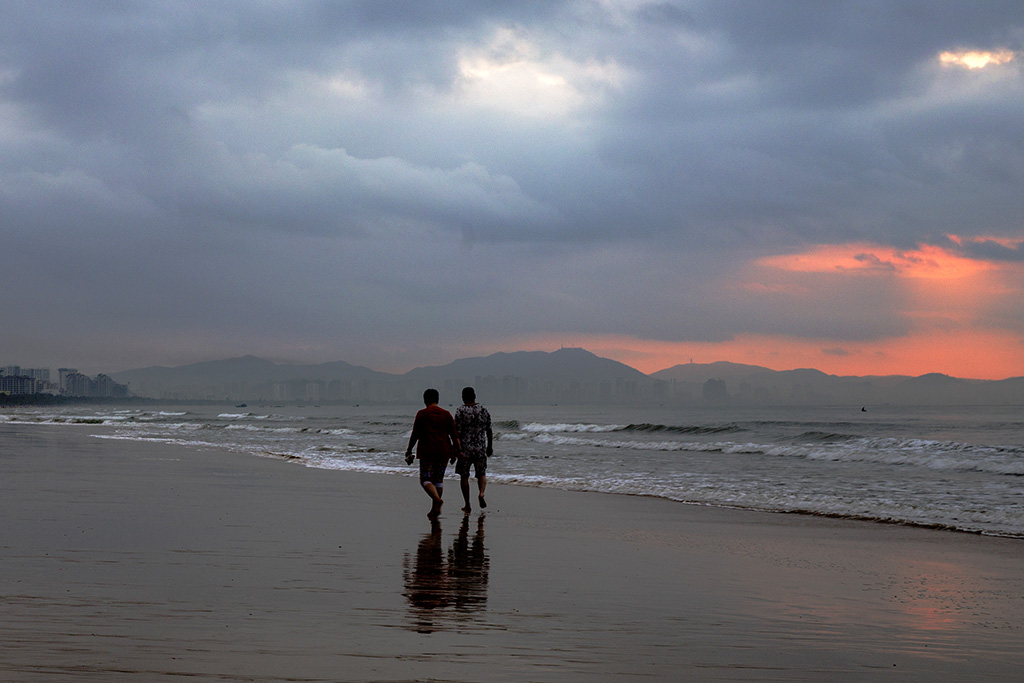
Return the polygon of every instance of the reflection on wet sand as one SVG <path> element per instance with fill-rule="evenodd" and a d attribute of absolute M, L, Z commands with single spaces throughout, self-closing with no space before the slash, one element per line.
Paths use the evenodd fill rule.
<path fill-rule="evenodd" d="M 486 607 L 489 560 L 484 544 L 484 514 L 478 518 L 475 531 L 470 539 L 470 516 L 463 517 L 458 533 L 445 554 L 443 547 L 440 521 L 432 521 L 430 531 L 419 542 L 414 555 L 407 553 L 403 564 L 404 594 L 409 602 L 409 614 L 414 630 L 425 633 L 462 626 L 474 619 Z"/>

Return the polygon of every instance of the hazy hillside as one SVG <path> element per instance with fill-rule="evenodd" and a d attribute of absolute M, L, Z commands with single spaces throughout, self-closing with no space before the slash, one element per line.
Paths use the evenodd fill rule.
<path fill-rule="evenodd" d="M 670 394 L 677 397 L 689 395 L 694 403 L 704 396 L 703 385 L 710 380 L 720 380 L 725 382 L 726 403 L 740 405 L 785 404 L 882 404 L 947 405 L 1024 404 L 1024 377 L 995 381 L 959 379 L 939 374 L 930 374 L 919 377 L 901 376 L 843 376 L 829 375 L 815 369 L 777 371 L 762 367 L 725 362 L 705 364 L 684 364 L 653 373 L 651 377 L 670 382 L 672 386 Z"/>
<path fill-rule="evenodd" d="M 478 376 L 506 377 L 510 376 L 531 379 L 541 378 L 556 381 L 588 381 L 593 382 L 623 380 L 638 381 L 650 381 L 649 377 L 637 370 L 620 362 L 600 357 L 581 348 L 563 348 L 554 352 L 533 351 L 501 352 L 484 357 L 477 357 L 457 360 L 444 366 L 420 367 L 405 373 L 404 378 L 415 381 L 434 381 L 456 378 L 471 380 Z"/>
<path fill-rule="evenodd" d="M 399 376 L 339 361 L 317 365 L 278 364 L 252 356 L 173 367 L 153 367 L 112 374 L 116 381 L 128 384 L 133 395 L 170 399 L 207 399 L 241 401 L 305 401 L 417 403 L 428 385 L 440 389 L 445 404 L 457 402 L 462 386 L 474 385 L 484 402 L 511 404 L 625 404 L 690 405 L 931 404 L 1024 404 L 1024 377 L 997 381 L 966 380 L 933 373 L 919 377 L 893 376 L 849 377 L 830 375 L 815 369 L 777 371 L 758 366 L 724 362 L 676 365 L 648 376 L 631 367 L 578 348 L 564 348 L 554 352 L 532 351 L 510 352 L 457 360 L 446 365 L 417 368 Z"/>
<path fill-rule="evenodd" d="M 652 373 L 650 376 L 656 379 L 669 381 L 671 380 L 702 383 L 712 379 L 721 380 L 731 380 L 749 376 L 761 372 L 776 372 L 765 367 L 733 363 L 724 361 L 720 361 L 705 364 L 691 363 L 678 365 Z"/>

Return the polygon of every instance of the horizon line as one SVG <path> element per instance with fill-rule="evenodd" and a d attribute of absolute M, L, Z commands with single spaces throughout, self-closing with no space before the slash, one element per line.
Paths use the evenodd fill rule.
<path fill-rule="evenodd" d="M 862 374 L 858 375 L 830 373 L 812 366 L 803 366 L 784 369 L 779 369 L 764 365 L 738 362 L 729 360 L 718 360 L 707 362 L 696 362 L 692 359 L 665 367 L 650 373 L 644 372 L 626 362 L 606 356 L 601 356 L 581 346 L 562 346 L 553 351 L 521 349 L 513 351 L 497 351 L 484 355 L 460 357 L 446 363 L 435 365 L 416 365 L 406 370 L 397 372 L 377 369 L 366 365 L 358 365 L 342 359 L 318 362 L 306 362 L 282 359 L 276 360 L 252 353 L 216 359 L 194 361 L 178 365 L 150 365 L 116 371 L 107 371 L 100 374 L 114 375 L 154 368 L 176 369 L 204 363 L 215 363 L 250 358 L 265 361 L 278 366 L 285 366 L 289 365 L 314 367 L 341 362 L 356 368 L 361 368 L 389 375 L 400 376 L 421 368 L 441 368 L 460 361 L 489 358 L 498 354 L 535 353 L 553 354 L 559 351 L 572 350 L 584 351 L 598 358 L 619 363 L 645 376 L 654 379 L 655 374 L 687 365 L 706 366 L 723 363 L 754 368 L 760 368 L 774 372 L 793 372 L 803 370 L 815 371 L 833 377 L 898 377 L 917 378 L 933 375 L 943 376 L 966 381 L 995 382 L 1020 378 L 1024 375 L 1009 375 L 1000 379 L 987 379 L 957 376 L 937 371 L 932 371 L 919 374 L 890 373 L 886 374 Z"/>

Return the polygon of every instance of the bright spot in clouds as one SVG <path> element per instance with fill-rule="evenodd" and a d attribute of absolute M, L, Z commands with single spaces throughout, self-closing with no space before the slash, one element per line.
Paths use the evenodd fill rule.
<path fill-rule="evenodd" d="M 983 68 L 990 65 L 999 65 L 1007 63 L 1015 59 L 1017 53 L 1006 49 L 992 51 L 965 51 L 953 52 L 949 51 L 943 52 L 939 55 L 939 60 L 943 65 L 952 66 L 957 66 L 973 70 Z"/>
<path fill-rule="evenodd" d="M 623 79 L 623 70 L 613 63 L 575 62 L 559 54 L 545 55 L 535 44 L 510 29 L 499 30 L 487 48 L 463 51 L 459 61 L 463 99 L 469 103 L 527 116 L 564 115 L 598 97 L 606 87 L 618 87 Z"/>

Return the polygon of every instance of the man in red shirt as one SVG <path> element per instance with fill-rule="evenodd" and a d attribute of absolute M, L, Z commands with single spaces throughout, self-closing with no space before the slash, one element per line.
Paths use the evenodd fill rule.
<path fill-rule="evenodd" d="M 442 506 L 443 480 L 445 470 L 449 462 L 454 462 L 461 451 L 461 446 L 452 414 L 439 406 L 439 392 L 435 389 L 427 389 L 424 393 L 423 398 L 426 407 L 417 413 L 406 453 L 406 463 L 411 464 L 413 460 L 413 448 L 417 445 L 417 456 L 420 461 L 420 483 L 433 502 L 428 517 L 434 520 L 439 514 Z"/>

